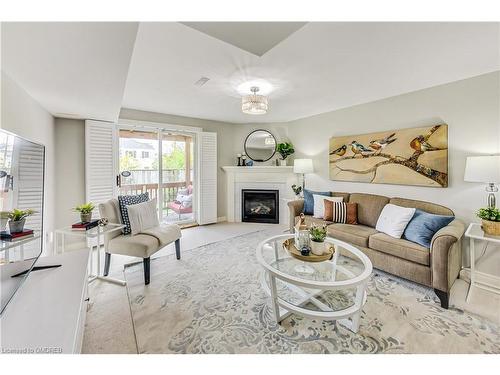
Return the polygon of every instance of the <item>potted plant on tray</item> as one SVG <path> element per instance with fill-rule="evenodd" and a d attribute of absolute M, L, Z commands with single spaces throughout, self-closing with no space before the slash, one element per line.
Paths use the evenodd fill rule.
<path fill-rule="evenodd" d="M 311 248 L 311 252 L 316 255 L 322 255 L 325 251 L 325 243 L 324 243 L 327 233 L 326 225 L 318 226 L 316 224 L 312 224 L 310 231 Z"/>
<path fill-rule="evenodd" d="M 293 145 L 289 142 L 278 143 L 276 151 L 281 155 L 280 164 L 281 166 L 285 166 L 287 165 L 286 160 L 287 157 L 291 155 L 295 152 Z"/>
<path fill-rule="evenodd" d="M 483 231 L 487 234 L 496 236 L 500 236 L 500 209 L 492 207 L 487 208 L 480 208 L 477 212 L 477 216 L 482 219 L 482 227 Z"/>
<path fill-rule="evenodd" d="M 22 210 L 18 209 L 14 209 L 9 212 L 8 216 L 9 220 L 9 227 L 10 233 L 16 233 L 23 232 L 26 218 L 34 214 L 36 212 L 31 209 Z"/>
<path fill-rule="evenodd" d="M 92 213 L 95 207 L 95 205 L 91 202 L 89 202 L 75 207 L 74 210 L 80 213 L 80 219 L 82 223 L 86 223 L 91 221 L 92 217 Z"/>

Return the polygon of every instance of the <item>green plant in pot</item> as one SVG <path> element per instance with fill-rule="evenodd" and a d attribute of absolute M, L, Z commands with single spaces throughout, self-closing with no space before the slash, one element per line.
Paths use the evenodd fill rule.
<path fill-rule="evenodd" d="M 313 223 L 310 229 L 311 251 L 314 255 L 321 255 L 325 252 L 326 248 L 324 243 L 327 233 L 326 224 L 319 226 Z"/>
<path fill-rule="evenodd" d="M 500 236 L 500 209 L 493 207 L 486 208 L 481 208 L 477 211 L 476 215 L 482 219 L 482 227 L 483 231 L 487 234 L 496 236 Z"/>
<path fill-rule="evenodd" d="M 91 221 L 92 219 L 92 213 L 95 208 L 95 205 L 91 202 L 89 202 L 75 207 L 74 210 L 75 211 L 80 213 L 80 219 L 82 223 L 86 223 Z"/>
<path fill-rule="evenodd" d="M 18 233 L 23 231 L 26 219 L 26 218 L 34 214 L 36 212 L 31 209 L 22 210 L 18 209 L 14 209 L 8 213 L 9 227 L 10 233 Z"/>
<path fill-rule="evenodd" d="M 285 166 L 286 166 L 286 161 L 287 157 L 291 155 L 295 152 L 294 148 L 292 144 L 288 142 L 282 142 L 284 143 L 279 143 L 276 150 L 279 155 L 281 156 L 280 165 Z"/>

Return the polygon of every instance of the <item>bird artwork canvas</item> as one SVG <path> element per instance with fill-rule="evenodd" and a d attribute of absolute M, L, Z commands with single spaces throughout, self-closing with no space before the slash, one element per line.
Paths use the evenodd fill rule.
<path fill-rule="evenodd" d="M 448 128 L 446 124 L 432 126 L 397 130 L 350 136 L 334 137 L 330 138 L 329 151 L 329 168 L 331 180 L 388 184 L 412 185 L 434 187 L 448 187 Z"/>

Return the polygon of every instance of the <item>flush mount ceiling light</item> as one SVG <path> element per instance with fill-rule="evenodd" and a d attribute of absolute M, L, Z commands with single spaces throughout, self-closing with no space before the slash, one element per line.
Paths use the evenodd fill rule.
<path fill-rule="evenodd" d="M 250 89 L 253 94 L 247 95 L 242 97 L 242 112 L 248 114 L 256 115 L 263 114 L 267 113 L 268 109 L 268 98 L 262 95 L 256 95 L 260 88 L 254 86 Z"/>

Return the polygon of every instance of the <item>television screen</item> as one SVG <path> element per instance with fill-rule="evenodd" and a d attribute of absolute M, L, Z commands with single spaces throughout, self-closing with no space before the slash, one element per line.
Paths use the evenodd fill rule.
<path fill-rule="evenodd" d="M 22 284 L 43 250 L 43 211 L 45 150 L 44 146 L 27 140 L 6 131 L 0 129 L 0 315 L 4 312 L 9 302 Z"/>

